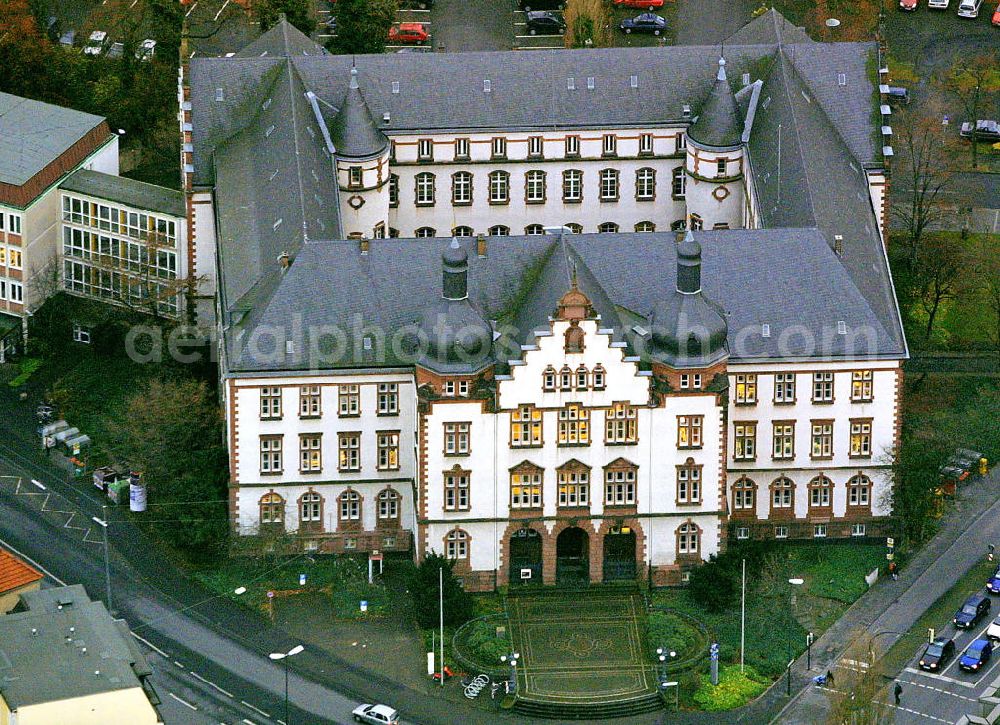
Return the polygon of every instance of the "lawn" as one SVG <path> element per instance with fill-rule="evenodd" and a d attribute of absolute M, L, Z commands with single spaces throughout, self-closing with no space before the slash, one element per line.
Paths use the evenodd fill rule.
<path fill-rule="evenodd" d="M 983 453 L 992 464 L 1000 457 L 1000 419 L 995 412 L 1000 409 L 1000 379 L 974 376 L 959 376 L 947 374 L 927 374 L 907 376 L 903 399 L 904 425 L 913 426 L 915 434 L 921 439 L 932 441 L 943 440 L 948 442 L 949 447 L 975 449 Z"/>
<path fill-rule="evenodd" d="M 811 631 L 817 636 L 834 622 L 867 589 L 863 576 L 884 561 L 885 549 L 879 545 L 852 543 L 848 545 L 835 544 L 793 543 L 771 549 L 760 571 L 747 570 L 746 635 L 745 661 L 763 676 L 775 678 L 783 672 L 789 656 L 804 651 L 806 634 Z M 720 646 L 720 660 L 738 664 L 740 643 L 740 611 L 738 598 L 733 606 L 719 613 L 708 612 L 692 599 L 687 589 L 662 589 L 651 594 L 654 605 L 672 608 L 695 617 L 707 626 Z M 801 590 L 796 590 L 794 617 L 790 606 L 791 586 L 786 581 L 799 576 L 804 580 Z"/>

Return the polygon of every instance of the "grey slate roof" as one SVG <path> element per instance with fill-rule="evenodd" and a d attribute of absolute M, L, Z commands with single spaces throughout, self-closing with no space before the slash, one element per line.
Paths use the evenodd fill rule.
<path fill-rule="evenodd" d="M 401 340 L 419 319 L 422 310 L 433 307 L 440 298 L 440 257 L 450 240 L 439 239 L 371 240 L 368 254 L 362 254 L 357 242 L 311 242 L 303 246 L 259 318 L 238 326 L 227 336 L 231 371 L 296 370 L 413 364 L 413 357 L 396 353 L 392 340 Z M 731 359 L 864 356 L 899 357 L 903 350 L 879 320 L 819 231 L 812 229 L 696 231 L 695 238 L 703 248 L 703 292 L 726 311 Z M 520 357 L 519 344 L 534 342 L 533 331 L 547 328 L 558 298 L 569 289 L 570 270 L 576 264 L 580 289 L 589 296 L 606 327 L 615 328 L 615 338 L 628 340 L 632 353 L 643 354 L 648 336 L 638 337 L 632 326 L 652 327 L 647 317 L 661 298 L 672 293 L 676 284 L 676 245 L 673 234 L 643 233 L 488 238 L 488 256 L 477 257 L 474 239 L 459 240 L 469 248 L 469 297 L 504 335 L 494 346 L 498 362 Z M 846 323 L 848 335 L 836 334 L 839 321 Z M 363 348 L 365 335 L 374 340 L 371 350 Z M 769 338 L 761 334 L 764 323 L 771 325 Z M 285 352 L 288 339 L 294 352 Z"/>
<path fill-rule="evenodd" d="M 743 128 L 742 122 L 734 95 L 726 75 L 724 58 L 720 58 L 718 74 L 710 92 L 703 104 L 696 120 L 688 129 L 689 138 L 699 144 L 710 147 L 723 148 L 736 147 L 740 145 Z"/>
<path fill-rule="evenodd" d="M 352 67 L 350 85 L 330 126 L 330 132 L 335 148 L 336 156 L 361 159 L 371 157 L 382 153 L 388 145 L 388 139 L 378 127 L 369 109 L 359 86 L 356 69 Z"/>
<path fill-rule="evenodd" d="M 136 674 L 147 674 L 150 670 L 141 653 L 131 646 L 102 603 L 90 601 L 82 585 L 45 589 L 20 595 L 29 610 L 0 616 L 0 688 L 10 709 L 142 686 Z"/>
<path fill-rule="evenodd" d="M 80 168 L 60 183 L 60 188 L 103 199 L 139 209 L 156 212 L 177 217 L 185 217 L 186 213 L 185 198 L 182 192 L 128 178 Z"/>
<path fill-rule="evenodd" d="M 0 92 L 0 183 L 4 183 L 21 186 L 43 169 L 94 128 L 104 121 L 102 117 Z"/>

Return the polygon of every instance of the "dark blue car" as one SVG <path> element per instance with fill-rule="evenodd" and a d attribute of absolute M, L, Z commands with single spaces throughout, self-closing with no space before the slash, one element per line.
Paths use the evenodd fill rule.
<path fill-rule="evenodd" d="M 662 17 L 653 13 L 644 13 L 632 18 L 625 18 L 620 23 L 620 29 L 627 34 L 634 32 L 646 32 L 658 36 L 665 30 L 667 25 L 666 20 Z"/>
<path fill-rule="evenodd" d="M 989 612 L 991 604 L 990 599 L 983 594 L 974 594 L 968 598 L 953 619 L 953 623 L 957 628 L 964 629 L 969 629 L 975 626 L 981 618 Z"/>
<path fill-rule="evenodd" d="M 1000 568 L 998 568 L 988 580 L 986 583 L 986 589 L 992 594 L 1000 594 Z"/>
<path fill-rule="evenodd" d="M 976 672 L 989 661 L 993 650 L 993 643 L 987 638 L 974 640 L 968 647 L 962 655 L 959 661 L 959 667 L 964 670 L 972 672 Z"/>

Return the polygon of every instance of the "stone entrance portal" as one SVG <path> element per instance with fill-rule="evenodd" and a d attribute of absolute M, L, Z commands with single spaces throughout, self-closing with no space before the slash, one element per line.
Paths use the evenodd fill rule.
<path fill-rule="evenodd" d="M 512 535 L 509 542 L 510 560 L 510 584 L 543 584 L 542 538 L 538 531 L 530 528 L 521 528 Z"/>
<path fill-rule="evenodd" d="M 589 582 L 589 539 L 586 533 L 579 527 L 569 527 L 560 533 L 556 542 L 556 577 L 558 583 L 563 584 L 585 583 Z"/>

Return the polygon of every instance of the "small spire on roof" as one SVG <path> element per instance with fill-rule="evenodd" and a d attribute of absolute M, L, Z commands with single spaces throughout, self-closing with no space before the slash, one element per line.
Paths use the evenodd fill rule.
<path fill-rule="evenodd" d="M 577 267 L 575 262 L 573 262 L 571 270 L 571 286 L 572 290 L 577 290 L 578 288 Z"/>
<path fill-rule="evenodd" d="M 349 87 L 353 89 L 358 89 L 359 85 L 357 77 L 357 68 L 352 66 L 351 73 L 350 85 Z"/>
<path fill-rule="evenodd" d="M 695 241 L 694 238 L 692 230 L 688 229 L 684 237 L 683 241 L 687 242 L 691 242 Z"/>
<path fill-rule="evenodd" d="M 720 56 L 720 58 L 718 62 L 719 66 L 719 70 L 717 76 L 717 80 L 722 81 L 727 80 L 725 69 L 726 61 L 724 57 Z"/>

